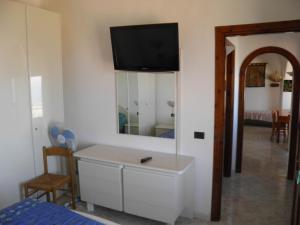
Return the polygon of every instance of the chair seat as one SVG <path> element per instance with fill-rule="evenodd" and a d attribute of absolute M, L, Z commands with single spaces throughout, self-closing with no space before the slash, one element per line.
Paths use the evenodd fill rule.
<path fill-rule="evenodd" d="M 25 185 L 27 185 L 28 188 L 44 190 L 45 191 L 52 191 L 52 190 L 60 188 L 67 184 L 71 181 L 71 177 L 70 176 L 54 174 L 44 174 L 32 180 L 28 181 Z"/>

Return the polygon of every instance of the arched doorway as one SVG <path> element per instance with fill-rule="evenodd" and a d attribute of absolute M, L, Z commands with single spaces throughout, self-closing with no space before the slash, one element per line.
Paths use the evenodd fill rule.
<path fill-rule="evenodd" d="M 224 133 L 225 119 L 228 115 L 225 114 L 225 90 L 226 86 L 225 73 L 226 54 L 225 43 L 227 37 L 242 36 L 265 34 L 270 34 L 290 32 L 300 32 L 300 20 L 290 20 L 288 21 L 282 21 L 262 23 L 231 25 L 215 27 L 215 104 L 214 127 L 214 143 L 213 166 L 212 194 L 211 215 L 211 220 L 215 221 L 219 221 L 221 218 L 222 184 L 223 174 L 224 139 Z M 300 217 L 299 213 L 300 209 L 300 192 L 298 189 L 299 185 L 297 185 L 295 180 L 294 202 L 293 207 L 293 217 L 291 224 L 296 225 L 300 225 Z M 300 169 L 300 154 L 298 154 L 297 158 L 299 162 L 297 164 L 297 169 Z M 293 73 L 298 74 L 296 78 L 298 80 L 300 79 L 300 72 L 299 69 Z M 299 105 L 299 98 L 296 102 L 294 98 L 294 105 Z M 298 121 L 294 112 L 294 120 Z M 300 143 L 300 135 L 296 144 Z M 296 82 L 299 90 L 299 81 Z M 296 129 L 300 130 L 300 127 Z"/>
<path fill-rule="evenodd" d="M 297 137 L 298 129 L 297 129 L 299 109 L 300 83 L 300 65 L 298 61 L 294 55 L 288 51 L 284 49 L 279 47 L 270 46 L 257 49 L 248 55 L 243 62 L 241 66 L 240 72 L 239 91 L 238 116 L 238 128 L 237 149 L 236 172 L 240 173 L 242 170 L 243 141 L 243 132 L 244 110 L 244 99 L 245 83 L 246 71 L 247 67 L 253 59 L 260 55 L 268 53 L 275 53 L 284 56 L 292 65 L 294 71 L 293 94 L 292 93 L 293 98 L 291 114 L 291 129 L 290 134 L 289 153 L 289 157 L 287 179 L 293 180 L 295 175 L 295 171 L 297 147 Z"/>

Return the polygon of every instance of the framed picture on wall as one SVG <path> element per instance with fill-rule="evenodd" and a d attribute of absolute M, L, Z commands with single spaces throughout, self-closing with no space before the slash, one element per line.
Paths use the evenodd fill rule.
<path fill-rule="evenodd" d="M 248 65 L 246 73 L 246 87 L 265 87 L 265 75 L 266 63 L 252 63 Z"/>
<path fill-rule="evenodd" d="M 292 84 L 293 86 L 292 80 L 284 80 L 283 87 L 283 92 L 292 92 Z"/>

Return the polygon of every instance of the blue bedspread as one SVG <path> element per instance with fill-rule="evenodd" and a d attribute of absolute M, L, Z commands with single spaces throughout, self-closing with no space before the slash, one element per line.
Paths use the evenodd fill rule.
<path fill-rule="evenodd" d="M 166 132 L 161 134 L 159 137 L 166 138 L 170 138 L 174 139 L 175 137 L 175 132 L 173 128 L 172 130 L 170 130 Z"/>
<path fill-rule="evenodd" d="M 22 201 L 0 211 L 0 225 L 105 225 L 87 218 L 75 213 L 68 209 L 64 207 L 53 204 L 54 203 L 43 202 L 33 199 L 27 199 Z"/>

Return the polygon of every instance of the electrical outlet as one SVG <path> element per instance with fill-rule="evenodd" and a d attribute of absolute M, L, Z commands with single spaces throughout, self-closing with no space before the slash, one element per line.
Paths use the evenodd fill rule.
<path fill-rule="evenodd" d="M 204 139 L 205 137 L 205 133 L 203 132 L 199 132 L 195 131 L 194 134 L 194 139 Z"/>

